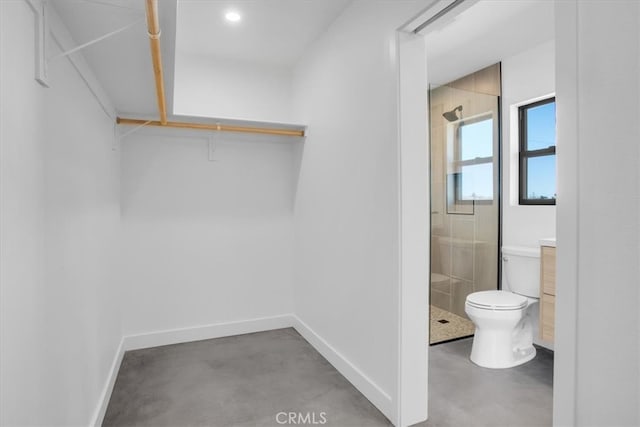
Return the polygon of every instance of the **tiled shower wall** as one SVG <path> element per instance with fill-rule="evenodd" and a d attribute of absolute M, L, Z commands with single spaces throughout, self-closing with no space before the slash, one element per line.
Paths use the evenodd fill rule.
<path fill-rule="evenodd" d="M 448 84 L 430 90 L 431 138 L 431 190 L 432 198 L 431 271 L 437 275 L 432 275 L 431 292 L 431 304 L 466 318 L 464 307 L 466 296 L 476 291 L 497 289 L 498 279 L 499 184 L 497 179 L 499 146 L 497 136 L 494 143 L 494 199 L 490 202 L 476 203 L 463 213 L 452 213 L 447 204 L 447 176 L 455 170 L 451 153 L 456 124 L 448 122 L 442 115 L 459 105 L 463 105 L 463 116 L 467 118 L 488 114 L 498 123 L 498 97 L 500 93 L 500 63 Z M 499 128 L 496 124 L 494 131 L 497 135 Z"/>

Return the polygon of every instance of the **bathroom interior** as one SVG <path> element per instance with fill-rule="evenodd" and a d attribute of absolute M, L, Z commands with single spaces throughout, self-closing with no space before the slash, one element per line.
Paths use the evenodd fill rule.
<path fill-rule="evenodd" d="M 472 335 L 475 327 L 465 313 L 465 298 L 473 292 L 496 289 L 498 274 L 499 210 L 498 189 L 499 155 L 499 116 L 500 64 L 495 64 L 459 80 L 430 89 L 431 141 L 431 282 L 430 286 L 431 306 L 431 331 L 430 340 L 433 344 Z"/>
<path fill-rule="evenodd" d="M 467 338 L 474 340 L 471 360 L 483 367 L 506 368 L 525 363 L 535 356 L 535 348 L 553 349 L 555 285 L 555 105 L 553 7 L 547 2 L 516 2 L 512 5 L 479 2 L 425 34 L 428 55 L 429 103 L 431 220 L 430 345 L 434 346 Z M 513 319 L 502 321 L 502 332 L 486 331 L 484 315 L 489 312 Z M 503 342 L 504 351 L 511 353 L 503 360 L 488 360 L 479 353 L 501 352 L 494 347 L 486 348 L 488 341 Z M 483 313 L 480 320 L 474 315 L 478 309 Z"/>

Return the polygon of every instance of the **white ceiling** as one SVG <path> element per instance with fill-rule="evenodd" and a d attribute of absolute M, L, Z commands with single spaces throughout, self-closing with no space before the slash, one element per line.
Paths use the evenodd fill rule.
<path fill-rule="evenodd" d="M 72 35 L 76 43 L 80 44 L 89 41 L 140 20 L 135 26 L 88 47 L 81 51 L 94 73 L 113 103 L 118 112 L 151 115 L 157 114 L 155 89 L 145 17 L 144 0 L 57 0 L 51 2 Z M 169 12 L 165 13 L 164 19 L 160 9 L 163 32 L 162 44 L 165 69 L 168 64 L 173 64 L 171 57 L 172 38 Z M 159 7 L 169 7 L 172 1 L 162 0 Z"/>
<path fill-rule="evenodd" d="M 545 0 L 520 0 L 516 1 L 494 0 L 481 0 L 459 14 L 442 20 L 425 35 L 427 49 L 429 82 L 443 84 L 495 63 L 547 41 L 554 39 L 554 2 Z"/>
<path fill-rule="evenodd" d="M 181 51 L 202 54 L 222 59 L 291 66 L 349 4 L 352 0 L 179 0 L 159 0 L 162 52 L 168 105 L 172 105 L 173 89 L 173 74 L 177 39 Z M 119 113 L 140 116 L 156 116 L 157 112 L 154 81 L 145 18 L 144 0 L 56 0 L 50 2 L 68 29 L 77 44 L 84 43 L 140 20 L 135 26 L 86 48 L 81 51 Z M 242 13 L 242 21 L 234 26 L 224 20 L 224 12 L 231 9 Z"/>
<path fill-rule="evenodd" d="M 352 0 L 215 0 L 211 1 L 195 0 L 178 0 L 176 51 L 206 55 L 222 59 L 291 66 L 296 62 L 312 42 L 318 38 L 347 6 Z M 241 14 L 242 20 L 237 23 L 229 23 L 224 18 L 224 13 L 230 10 L 235 10 Z"/>
<path fill-rule="evenodd" d="M 175 50 L 206 55 L 220 59 L 289 66 L 293 65 L 309 46 L 337 17 L 352 0 L 161 0 L 159 4 L 162 33 L 161 41 L 168 101 L 171 106 Z M 459 14 L 443 18 L 425 34 L 428 54 L 429 80 L 434 83 L 445 83 L 554 38 L 553 1 L 527 0 L 510 1 L 500 0 L 480 0 Z M 82 50 L 83 54 L 119 112 L 153 116 L 157 114 L 154 82 L 145 23 L 141 22 L 134 27 Z M 144 18 L 144 0 L 57 0 L 51 2 L 78 44 L 88 41 Z M 224 21 L 224 12 L 233 9 L 242 14 L 242 21 L 234 25 Z"/>

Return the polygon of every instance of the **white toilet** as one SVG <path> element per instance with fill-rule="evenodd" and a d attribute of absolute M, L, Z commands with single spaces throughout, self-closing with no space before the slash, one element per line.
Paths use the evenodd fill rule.
<path fill-rule="evenodd" d="M 536 351 L 532 344 L 533 336 L 531 307 L 539 301 L 540 248 L 516 247 L 502 247 L 502 263 L 505 281 L 503 290 L 475 292 L 466 297 L 465 311 L 476 327 L 470 359 L 477 365 L 488 368 L 510 368 L 527 362 L 535 357 Z"/>

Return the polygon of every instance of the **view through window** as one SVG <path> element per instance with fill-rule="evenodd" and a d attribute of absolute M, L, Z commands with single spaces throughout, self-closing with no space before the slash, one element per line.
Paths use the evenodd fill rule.
<path fill-rule="evenodd" d="M 519 199 L 519 204 L 555 204 L 556 198 L 556 109 L 555 98 L 551 98 L 519 107 L 520 152 Z"/>
<path fill-rule="evenodd" d="M 456 187 L 457 201 L 472 201 L 493 200 L 493 125 L 493 117 L 485 117 L 461 123 L 457 130 L 458 151 L 457 156 L 458 169 L 459 173 Z"/>

